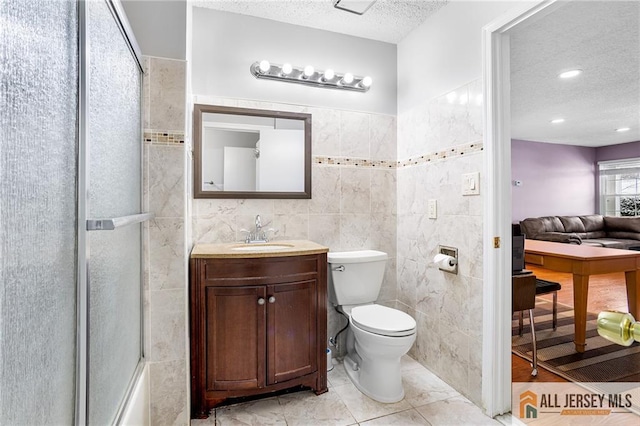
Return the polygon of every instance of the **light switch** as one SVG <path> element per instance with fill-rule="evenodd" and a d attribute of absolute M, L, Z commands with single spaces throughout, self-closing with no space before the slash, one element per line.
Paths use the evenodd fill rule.
<path fill-rule="evenodd" d="M 428 218 L 431 219 L 436 219 L 437 217 L 437 200 L 435 199 L 429 199 L 428 202 Z"/>
<path fill-rule="evenodd" d="M 480 192 L 479 172 L 475 172 L 462 175 L 462 195 L 478 195 Z"/>

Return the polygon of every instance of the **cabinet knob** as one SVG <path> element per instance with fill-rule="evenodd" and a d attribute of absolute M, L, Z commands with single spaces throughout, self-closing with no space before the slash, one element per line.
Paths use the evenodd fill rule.
<path fill-rule="evenodd" d="M 271 303 L 274 303 L 276 299 L 275 298 L 274 296 L 270 296 L 268 300 L 270 304 Z"/>
<path fill-rule="evenodd" d="M 258 302 L 259 305 L 264 305 L 265 303 L 265 299 L 261 297 L 260 297 L 257 302 Z"/>

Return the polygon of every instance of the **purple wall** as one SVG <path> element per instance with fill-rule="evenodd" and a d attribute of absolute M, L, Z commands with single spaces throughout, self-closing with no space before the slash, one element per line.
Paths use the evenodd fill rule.
<path fill-rule="evenodd" d="M 512 140 L 511 147 L 512 174 L 512 221 L 515 222 L 530 217 L 553 215 L 579 215 L 594 214 L 596 210 L 596 148 L 583 147 L 515 140 Z M 513 185 L 514 180 L 522 181 L 522 185 L 518 187 Z"/>
<path fill-rule="evenodd" d="M 596 148 L 596 161 L 603 161 L 633 158 L 640 158 L 640 141 L 622 144 L 602 147 Z"/>

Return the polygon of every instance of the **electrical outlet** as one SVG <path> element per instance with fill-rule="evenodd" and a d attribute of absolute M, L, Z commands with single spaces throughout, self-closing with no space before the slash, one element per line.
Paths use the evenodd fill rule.
<path fill-rule="evenodd" d="M 480 176 L 479 172 L 475 172 L 462 175 L 462 196 L 471 195 L 480 195 L 480 184 L 479 180 Z"/>
<path fill-rule="evenodd" d="M 428 202 L 428 218 L 432 219 L 436 219 L 437 217 L 437 200 L 435 199 L 429 199 Z"/>

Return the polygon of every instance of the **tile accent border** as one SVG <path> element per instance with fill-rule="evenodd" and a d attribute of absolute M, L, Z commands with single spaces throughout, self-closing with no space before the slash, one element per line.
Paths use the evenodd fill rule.
<path fill-rule="evenodd" d="M 433 161 L 446 159 L 452 157 L 458 157 L 464 155 L 483 151 L 483 145 L 482 141 L 460 145 L 440 151 L 432 153 L 428 153 L 423 155 L 409 158 L 404 160 L 398 161 L 398 168 L 411 166 L 429 163 Z"/>
<path fill-rule="evenodd" d="M 431 162 L 483 151 L 483 143 L 480 141 L 461 145 L 444 150 L 432 153 L 428 153 L 403 160 L 372 160 L 360 158 L 337 156 L 313 156 L 313 164 L 336 166 L 349 166 L 363 168 L 372 168 L 395 169 L 430 163 Z"/>
<path fill-rule="evenodd" d="M 396 168 L 398 162 L 394 160 L 372 160 L 360 158 L 333 156 L 313 156 L 313 164 L 351 166 L 365 168 Z"/>
<path fill-rule="evenodd" d="M 145 143 L 176 144 L 184 144 L 184 139 L 185 139 L 183 131 L 169 131 L 153 129 L 144 129 L 143 139 Z"/>

